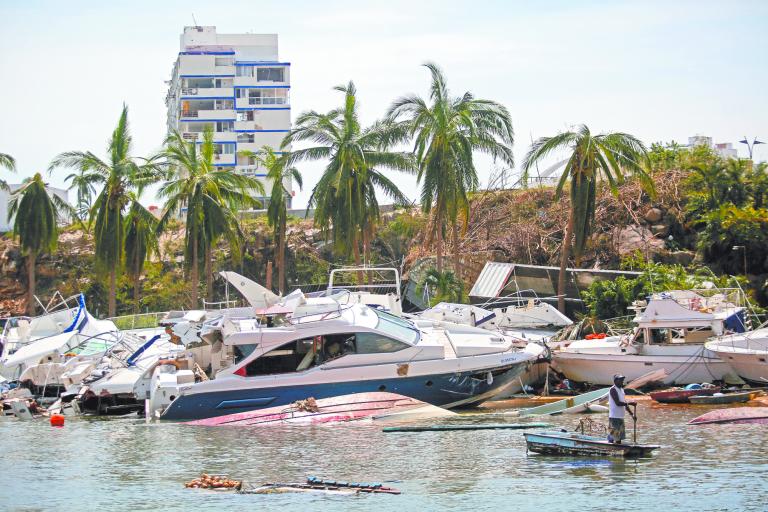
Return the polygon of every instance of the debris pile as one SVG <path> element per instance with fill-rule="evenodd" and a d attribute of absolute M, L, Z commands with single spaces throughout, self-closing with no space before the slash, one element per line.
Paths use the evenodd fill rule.
<path fill-rule="evenodd" d="M 243 482 L 228 479 L 224 476 L 214 475 L 209 475 L 204 473 L 198 478 L 186 483 L 185 488 L 216 489 L 239 489 Z"/>

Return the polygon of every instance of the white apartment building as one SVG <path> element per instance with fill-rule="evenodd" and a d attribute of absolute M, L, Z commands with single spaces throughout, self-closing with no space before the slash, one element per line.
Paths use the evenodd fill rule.
<path fill-rule="evenodd" d="M 714 143 L 713 138 L 708 136 L 698 134 L 688 138 L 688 143 L 687 147 L 692 147 L 701 145 L 706 146 L 712 149 L 720 156 L 724 158 L 738 158 L 738 153 L 737 149 L 733 147 L 732 143 Z"/>
<path fill-rule="evenodd" d="M 185 139 L 201 143 L 203 130 L 209 126 L 214 130 L 215 152 L 215 165 L 261 178 L 266 176 L 265 170 L 256 165 L 253 159 L 241 155 L 243 151 L 259 152 L 263 146 L 269 146 L 279 153 L 282 140 L 291 127 L 290 106 L 290 63 L 280 61 L 278 55 L 278 36 L 274 34 L 219 34 L 213 26 L 186 26 L 180 38 L 180 51 L 174 65 L 166 99 L 168 131 L 178 130 Z M 291 184 L 286 182 L 286 188 L 293 194 Z M 265 182 L 265 187 L 269 195 L 269 183 Z"/>

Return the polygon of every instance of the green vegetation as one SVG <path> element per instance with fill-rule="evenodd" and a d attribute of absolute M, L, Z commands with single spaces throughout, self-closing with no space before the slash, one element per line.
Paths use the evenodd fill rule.
<path fill-rule="evenodd" d="M 595 281 L 582 295 L 589 316 L 599 319 L 608 319 L 632 314 L 628 309 L 635 300 L 644 300 L 649 294 L 673 290 L 706 288 L 709 283 L 720 288 L 739 285 L 736 280 L 730 276 L 716 276 L 707 267 L 697 266 L 687 268 L 680 265 L 675 265 L 647 262 L 641 254 L 637 253 L 624 261 L 622 265 L 625 269 L 640 271 L 640 275 L 634 279 L 620 276 L 615 279 Z"/>
<path fill-rule="evenodd" d="M 463 283 L 452 271 L 440 271 L 435 268 L 430 268 L 425 272 L 424 277 L 417 287 L 417 291 L 422 294 L 426 291 L 429 297 L 429 305 L 433 306 L 441 302 L 445 302 L 460 303 L 466 300 Z"/>
<path fill-rule="evenodd" d="M 0 168 L 3 168 L 12 172 L 15 172 L 16 168 L 15 160 L 10 154 L 0 153 Z M 8 184 L 4 179 L 0 179 L 0 188 L 8 190 Z"/>

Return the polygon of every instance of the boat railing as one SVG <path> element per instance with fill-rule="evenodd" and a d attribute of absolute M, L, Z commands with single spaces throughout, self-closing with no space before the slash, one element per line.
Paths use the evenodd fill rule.
<path fill-rule="evenodd" d="M 123 330 L 157 327 L 162 319 L 169 313 L 168 312 L 152 312 L 112 317 L 107 318 L 107 320 L 112 321 L 118 329 Z"/>
<path fill-rule="evenodd" d="M 327 290 L 332 293 L 336 290 L 347 290 L 351 292 L 365 292 L 381 294 L 394 293 L 398 298 L 401 298 L 401 283 L 399 270 L 392 267 L 363 267 L 343 267 L 331 270 Z M 367 284 L 339 284 L 338 278 L 345 274 L 356 274 L 361 273 L 367 277 Z M 390 273 L 395 277 L 386 279 L 382 277 L 386 273 Z M 376 283 L 376 278 L 383 278 Z"/>
<path fill-rule="evenodd" d="M 699 311 L 706 310 L 719 311 L 724 308 L 733 307 L 744 307 L 747 301 L 742 288 L 710 288 L 708 289 L 698 289 L 667 291 L 654 293 L 651 297 L 653 299 L 672 299 L 682 306 L 693 311 Z"/>

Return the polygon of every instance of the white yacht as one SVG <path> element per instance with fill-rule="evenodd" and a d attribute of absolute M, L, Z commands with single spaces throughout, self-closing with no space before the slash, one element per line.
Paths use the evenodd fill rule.
<path fill-rule="evenodd" d="M 619 373 L 632 380 L 656 370 L 666 369 L 667 376 L 664 383 L 681 385 L 722 380 L 733 371 L 729 364 L 705 346 L 705 341 L 712 336 L 746 331 L 746 309 L 738 304 L 741 300 L 740 290 L 725 289 L 670 291 L 651 295 L 646 306 L 645 302 L 635 304 L 636 315 L 633 321 L 636 326 L 630 333 L 602 338 L 578 340 L 552 351 L 554 366 L 571 380 L 599 385 L 612 385 L 612 375 Z"/>
<path fill-rule="evenodd" d="M 739 377 L 754 384 L 764 385 L 768 384 L 768 328 L 761 328 L 749 332 L 719 337 L 708 341 L 705 345 L 707 349 L 717 354 L 721 359 L 729 364 Z"/>
<path fill-rule="evenodd" d="M 276 301 L 270 298 L 247 317 L 226 313 L 203 327 L 200 336 L 209 349 L 202 365 L 214 378 L 197 382 L 188 363 L 181 358 L 159 364 L 147 371 L 136 387 L 137 397 L 146 394 L 148 416 L 175 420 L 198 419 L 286 404 L 310 397 L 317 399 L 355 393 L 381 391 L 393 392 L 444 407 L 458 407 L 483 401 L 510 386 L 536 356 L 516 345 L 511 337 L 474 327 L 429 320 L 413 322 L 357 300 L 352 293 L 341 291 L 325 297 L 307 297 L 298 291 Z M 197 350 L 188 344 L 188 352 Z"/>

